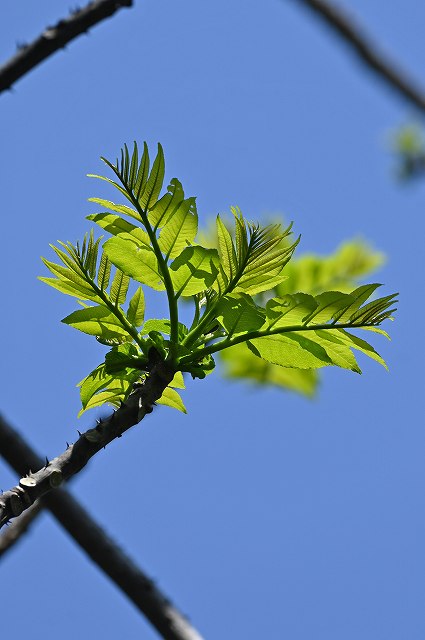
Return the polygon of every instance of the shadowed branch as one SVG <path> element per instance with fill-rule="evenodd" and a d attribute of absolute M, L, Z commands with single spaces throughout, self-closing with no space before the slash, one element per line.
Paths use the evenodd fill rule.
<path fill-rule="evenodd" d="M 11 88 L 14 83 L 44 60 L 80 35 L 87 32 L 90 28 L 105 19 L 112 16 L 115 12 L 124 7 L 132 7 L 133 0 L 95 0 L 82 9 L 76 10 L 68 17 L 59 21 L 54 26 L 50 26 L 34 41 L 30 44 L 20 47 L 18 53 L 0 67 L 0 93 Z"/>
<path fill-rule="evenodd" d="M 104 421 L 99 422 L 95 428 L 89 430 L 82 434 L 76 442 L 68 447 L 62 454 L 50 461 L 46 459 L 45 466 L 35 473 L 26 468 L 27 475 L 21 477 L 18 485 L 0 495 L 0 528 L 12 518 L 18 516 L 29 507 L 38 499 L 52 489 L 56 488 L 81 470 L 91 458 L 114 439 L 120 437 L 127 430 L 142 420 L 146 414 L 152 412 L 154 404 L 161 396 L 168 384 L 172 381 L 174 374 L 165 363 L 159 360 L 153 367 L 143 384 L 134 385 L 134 390 L 120 408 Z"/>

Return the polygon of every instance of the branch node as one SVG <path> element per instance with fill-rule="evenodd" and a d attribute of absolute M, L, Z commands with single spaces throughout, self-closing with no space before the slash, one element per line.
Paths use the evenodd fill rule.
<path fill-rule="evenodd" d="M 63 476 L 61 471 L 57 469 L 54 469 L 51 473 L 49 477 L 49 483 L 52 488 L 56 488 L 60 486 L 62 484 L 63 480 Z"/>
<path fill-rule="evenodd" d="M 19 516 L 24 510 L 24 505 L 21 499 L 16 493 L 12 493 L 9 500 L 10 508 L 14 517 Z"/>
<path fill-rule="evenodd" d="M 22 478 L 19 481 L 20 486 L 27 488 L 28 487 L 33 487 L 37 485 L 36 481 L 33 477 L 27 476 Z"/>

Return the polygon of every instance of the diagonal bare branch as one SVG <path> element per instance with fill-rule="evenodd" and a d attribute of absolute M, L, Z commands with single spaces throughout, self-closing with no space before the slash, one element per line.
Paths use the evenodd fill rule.
<path fill-rule="evenodd" d="M 15 82 L 43 61 L 75 38 L 86 32 L 92 27 L 103 20 L 112 16 L 115 12 L 124 7 L 131 7 L 134 0 L 94 0 L 85 7 L 74 12 L 68 17 L 59 21 L 54 25 L 49 27 L 35 40 L 31 44 L 21 47 L 18 53 L 0 67 L 0 93 L 11 88 Z"/>
<path fill-rule="evenodd" d="M 83 469 L 90 459 L 114 439 L 122 436 L 124 432 L 142 420 L 146 414 L 151 413 L 155 404 L 171 381 L 175 372 L 164 362 L 159 359 L 152 366 L 150 373 L 143 383 L 134 385 L 134 390 L 123 404 L 104 421 L 99 421 L 96 427 L 85 432 L 75 443 L 71 445 L 60 455 L 50 461 L 46 459 L 45 465 L 38 471 L 34 473 L 30 470 L 38 467 L 32 466 L 25 469 L 26 475 L 21 478 L 18 485 L 0 495 L 0 528 L 12 518 L 18 516 L 33 504 L 38 499 L 70 478 Z"/>
<path fill-rule="evenodd" d="M 400 95 L 425 113 L 425 93 L 399 69 L 397 65 L 384 57 L 377 49 L 375 45 L 353 22 L 344 11 L 325 0 L 295 0 L 299 4 L 314 12 L 317 16 L 330 26 L 352 49 L 357 56 L 385 82 L 389 85 Z"/>
<path fill-rule="evenodd" d="M 115 583 L 128 597 L 166 640 L 202 640 L 202 636 L 197 632 L 189 622 L 164 595 L 149 577 L 123 552 L 73 496 L 63 489 L 58 489 L 38 500 L 6 529 L 0 539 L 0 555 L 6 552 L 27 529 L 43 508 L 47 508 L 75 541 L 86 553 Z M 0 416 L 0 453 L 13 469 L 22 476 L 29 468 L 37 468 L 42 465 L 42 461 L 17 432 Z"/>

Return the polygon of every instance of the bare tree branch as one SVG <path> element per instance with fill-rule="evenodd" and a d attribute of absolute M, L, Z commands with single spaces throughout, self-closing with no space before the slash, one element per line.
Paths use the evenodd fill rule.
<path fill-rule="evenodd" d="M 139 569 L 133 560 L 126 555 L 77 501 L 73 496 L 63 489 L 59 489 L 38 500 L 6 529 L 0 539 L 0 555 L 5 553 L 27 529 L 33 520 L 44 507 L 48 509 L 75 541 L 87 554 L 115 583 L 128 597 L 166 640 L 202 640 L 202 637 L 187 620 L 163 594 L 150 578 Z M 36 468 L 43 465 L 42 461 L 16 431 L 0 416 L 0 453 L 13 469 L 21 475 L 30 467 Z"/>
<path fill-rule="evenodd" d="M 315 13 L 325 22 L 348 44 L 361 60 L 381 78 L 401 95 L 423 112 L 425 112 L 425 93 L 408 78 L 404 74 L 396 65 L 388 60 L 378 52 L 373 42 L 369 39 L 355 26 L 350 18 L 340 9 L 325 0 L 294 0 Z"/>
<path fill-rule="evenodd" d="M 28 45 L 21 46 L 19 52 L 3 65 L 0 69 L 0 93 L 11 88 L 14 83 L 44 60 L 78 36 L 86 32 L 93 26 L 105 19 L 112 16 L 115 12 L 124 7 L 131 7 L 134 0 L 95 0 L 82 9 L 74 11 L 70 17 L 60 20 L 56 25 L 48 27 L 35 41 Z"/>
<path fill-rule="evenodd" d="M 116 438 L 121 437 L 124 432 L 142 420 L 146 414 L 152 412 L 155 401 L 160 398 L 164 390 L 172 380 L 174 373 L 166 363 L 157 358 L 156 362 L 152 361 L 151 370 L 144 382 L 140 384 L 134 385 L 134 390 L 120 408 L 104 421 L 99 421 L 96 427 L 81 434 L 78 440 L 67 448 L 62 454 L 50 461 L 46 459 L 44 467 L 35 473 L 27 468 L 27 475 L 21 478 L 18 485 L 0 495 L 0 528 L 12 518 L 18 516 L 35 502 L 39 498 L 80 471 L 95 454 Z"/>

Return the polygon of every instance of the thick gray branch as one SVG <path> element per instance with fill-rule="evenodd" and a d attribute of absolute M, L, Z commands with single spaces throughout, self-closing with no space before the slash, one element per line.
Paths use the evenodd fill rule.
<path fill-rule="evenodd" d="M 360 59 L 382 79 L 406 99 L 425 113 L 425 93 L 401 72 L 394 63 L 388 60 L 378 52 L 373 42 L 368 39 L 353 23 L 351 19 L 340 9 L 325 0 L 294 0 L 315 13 L 335 31 L 353 50 Z"/>
<path fill-rule="evenodd" d="M 18 516 L 39 498 L 77 473 L 83 468 L 91 458 L 114 439 L 121 436 L 125 431 L 142 420 L 146 414 L 151 412 L 155 401 L 159 399 L 173 377 L 173 371 L 164 363 L 160 361 L 155 364 L 143 384 L 137 386 L 124 404 L 107 419 L 98 423 L 96 427 L 87 431 L 73 444 L 68 446 L 65 452 L 50 461 L 46 460 L 44 467 L 35 473 L 31 471 L 25 476 L 21 478 L 18 485 L 7 491 L 0 496 L 0 528 L 12 518 Z"/>
<path fill-rule="evenodd" d="M 44 60 L 75 38 L 89 30 L 93 26 L 106 18 L 110 17 L 117 11 L 123 7 L 129 7 L 133 4 L 132 0 L 95 0 L 82 9 L 73 12 L 71 16 L 61 20 L 55 26 L 50 26 L 34 41 L 30 45 L 21 46 L 19 52 L 3 65 L 0 69 L 0 93 L 11 88 L 14 83 Z"/>
<path fill-rule="evenodd" d="M 25 512 L 13 521 L 0 538 L 0 555 L 9 549 L 25 531 L 32 521 L 44 507 L 50 511 L 63 527 L 96 564 L 107 574 L 145 616 L 163 637 L 170 640 L 203 640 L 199 634 L 156 586 L 116 544 L 77 501 L 65 490 L 59 489 L 38 500 Z M 31 467 L 37 468 L 42 465 L 42 461 L 17 432 L 0 417 L 0 453 L 15 471 L 22 475 Z"/>

